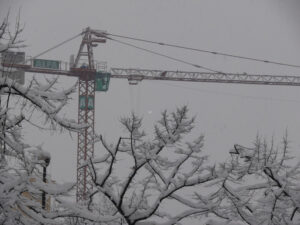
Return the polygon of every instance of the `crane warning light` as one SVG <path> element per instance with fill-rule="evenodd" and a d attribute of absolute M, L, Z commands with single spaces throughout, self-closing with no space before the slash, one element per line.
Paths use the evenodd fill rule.
<path fill-rule="evenodd" d="M 100 91 L 105 92 L 107 91 L 109 87 L 110 77 L 111 74 L 109 73 L 102 72 L 98 72 L 96 73 L 95 82 L 95 91 Z"/>

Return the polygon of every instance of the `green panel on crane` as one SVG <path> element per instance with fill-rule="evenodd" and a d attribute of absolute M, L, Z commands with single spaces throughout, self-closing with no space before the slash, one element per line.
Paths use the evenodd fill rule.
<path fill-rule="evenodd" d="M 86 105 L 86 96 L 79 96 L 79 108 L 81 109 L 85 109 Z"/>
<path fill-rule="evenodd" d="M 87 109 L 89 110 L 93 110 L 94 108 L 94 97 L 92 96 L 87 96 L 89 97 L 83 96 L 79 96 L 79 108 L 83 110 L 86 109 L 86 102 L 87 104 Z"/>
<path fill-rule="evenodd" d="M 94 108 L 94 97 L 92 96 L 88 96 L 88 108 L 89 110 L 93 110 Z"/>
<path fill-rule="evenodd" d="M 34 59 L 33 62 L 33 67 L 42 68 L 50 69 L 54 69 L 59 70 L 60 68 L 60 61 L 50 60 L 38 59 Z"/>
<path fill-rule="evenodd" d="M 109 87 L 110 77 L 111 74 L 110 73 L 98 72 L 96 74 L 95 87 L 95 91 L 103 91 L 101 92 L 105 91 L 105 92 L 107 91 Z"/>

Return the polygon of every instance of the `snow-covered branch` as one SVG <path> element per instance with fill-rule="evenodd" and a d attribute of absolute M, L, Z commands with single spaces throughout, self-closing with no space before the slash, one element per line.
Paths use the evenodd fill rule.
<path fill-rule="evenodd" d="M 134 224 L 151 224 L 151 221 L 160 218 L 161 222 L 156 222 L 153 224 L 175 224 L 188 217 L 197 215 L 200 216 L 206 213 L 216 213 L 212 203 L 205 207 L 203 203 L 193 203 L 191 198 L 196 197 L 196 194 L 187 197 L 184 193 L 193 188 L 208 185 L 212 181 L 217 181 L 218 177 L 216 172 L 205 164 L 207 157 L 202 155 L 202 151 L 204 139 L 202 135 L 193 142 L 184 142 L 184 136 L 188 135 L 193 129 L 195 119 L 188 116 L 188 108 L 184 106 L 171 113 L 164 111 L 162 117 L 155 126 L 154 140 L 148 140 L 142 128 L 142 120 L 133 114 L 128 118 L 122 118 L 121 122 L 127 133 L 127 137 L 119 138 L 118 142 L 113 148 L 102 139 L 103 148 L 107 150 L 108 154 L 96 163 L 92 160 L 93 168 L 97 178 L 95 184 L 99 193 L 103 193 L 105 198 L 109 201 L 116 211 L 129 225 Z M 169 215 L 164 211 L 163 205 L 168 204 L 174 204 L 174 202 L 185 209 L 175 216 Z M 121 161 L 120 159 L 126 160 L 126 165 L 123 171 L 127 171 L 127 175 L 122 177 L 118 176 L 118 166 Z"/>
<path fill-rule="evenodd" d="M 37 143 L 36 146 L 30 146 L 24 142 L 22 134 L 24 127 L 24 123 L 30 125 L 34 124 L 38 127 L 43 127 L 49 125 L 49 130 L 54 131 L 58 128 L 72 132 L 80 132 L 89 126 L 86 124 L 79 124 L 73 120 L 61 116 L 61 112 L 68 102 L 75 90 L 76 84 L 65 90 L 59 91 L 56 90 L 57 78 L 41 80 L 33 79 L 28 86 L 24 86 L 9 78 L 8 74 L 14 70 L 9 68 L 3 69 L 0 64 L 0 224 L 5 225 L 20 225 L 65 224 L 65 218 L 77 218 L 94 221 L 102 222 L 113 221 L 117 219 L 119 215 L 113 216 L 101 216 L 93 214 L 87 209 L 72 202 L 67 202 L 65 198 L 69 196 L 75 184 L 58 184 L 52 181 L 50 177 L 43 172 L 50 162 L 51 154 L 43 150 Z M 9 31 L 8 16 L 0 25 L 0 53 L 5 53 L 23 45 L 19 35 L 20 35 L 23 29 L 18 18 L 14 32 Z M 37 115 L 45 118 L 46 124 L 36 118 Z M 55 207 L 50 206 L 50 198 Z"/>

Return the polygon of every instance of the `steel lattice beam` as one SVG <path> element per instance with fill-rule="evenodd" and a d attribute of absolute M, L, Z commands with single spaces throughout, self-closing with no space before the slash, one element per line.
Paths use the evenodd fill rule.
<path fill-rule="evenodd" d="M 78 106 L 78 122 L 82 124 L 85 123 L 91 125 L 83 131 L 78 134 L 78 140 L 77 163 L 77 192 L 76 196 L 77 202 L 81 202 L 87 199 L 87 195 L 91 193 L 93 186 L 92 177 L 90 172 L 87 166 L 83 166 L 84 163 L 91 158 L 93 158 L 94 152 L 94 139 L 93 141 L 94 133 L 94 120 L 95 114 L 94 107 L 90 109 L 88 107 L 88 98 L 90 97 L 94 100 L 95 94 L 95 90 L 94 86 L 95 84 L 94 80 L 82 79 L 81 77 L 79 80 L 79 100 L 80 102 L 80 97 L 85 97 L 85 106 L 86 107 L 82 108 L 79 102 Z M 88 76 L 83 77 L 89 77 Z"/>
<path fill-rule="evenodd" d="M 155 80 L 177 81 L 198 82 L 223 83 L 251 84 L 264 85 L 277 85 L 296 86 L 300 86 L 300 76 L 280 75 L 251 74 L 226 73 L 226 74 L 203 72 L 170 71 L 158 70 L 132 69 L 120 68 L 111 68 L 111 78 L 126 79 L 130 81 Z M 35 68 L 30 65 L 17 64 L 13 64 L 1 63 L 5 67 L 11 67 L 22 70 L 26 72 L 63 75 L 75 77 L 78 77 L 78 74 L 73 71 L 65 70 L 59 70 L 47 69 Z"/>
<path fill-rule="evenodd" d="M 123 79 L 125 78 L 132 81 L 153 80 L 162 80 L 177 81 L 200 82 L 223 83 L 253 84 L 268 85 L 281 85 L 296 86 L 300 86 L 300 76 L 294 76 L 272 75 L 256 75 L 228 73 L 219 73 L 197 72 L 173 71 L 153 70 L 135 69 L 111 68 L 112 78 L 119 78 Z"/>
<path fill-rule="evenodd" d="M 83 131 L 78 134 L 77 166 L 77 189 L 76 198 L 77 202 L 83 202 L 88 199 L 88 195 L 92 193 L 93 185 L 92 174 L 88 167 L 83 165 L 87 162 L 86 161 L 91 159 L 94 155 L 94 135 L 95 113 L 95 78 L 96 72 L 94 63 L 93 50 L 93 43 L 95 40 L 99 40 L 99 42 L 106 42 L 102 39 L 94 39 L 90 28 L 87 28 L 84 36 L 81 43 L 72 71 L 74 72 L 69 75 L 75 75 L 79 77 L 79 88 L 78 121 L 80 124 L 84 123 L 90 126 Z M 79 64 L 80 59 L 86 56 L 88 61 L 88 65 L 81 68 Z M 82 99 L 84 101 L 83 106 L 81 103 Z M 86 52 L 84 52 L 84 47 L 86 47 Z"/>

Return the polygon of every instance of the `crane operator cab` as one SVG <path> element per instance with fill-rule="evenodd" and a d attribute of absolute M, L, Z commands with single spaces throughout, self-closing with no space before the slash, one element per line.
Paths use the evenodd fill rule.
<path fill-rule="evenodd" d="M 107 92 L 105 91 L 107 91 L 109 87 L 110 77 L 111 74 L 110 73 L 98 71 L 97 73 L 96 71 L 95 84 L 95 91 Z"/>

